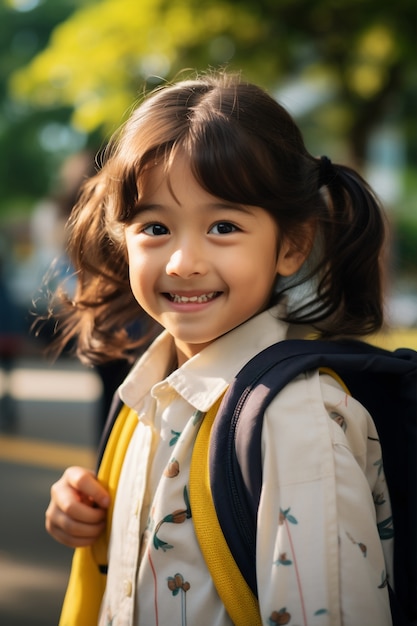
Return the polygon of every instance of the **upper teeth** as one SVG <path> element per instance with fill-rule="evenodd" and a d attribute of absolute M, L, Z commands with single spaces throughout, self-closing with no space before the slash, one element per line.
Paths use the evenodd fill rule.
<path fill-rule="evenodd" d="M 216 295 L 216 292 L 210 292 L 210 293 L 199 295 L 201 296 L 189 296 L 191 297 L 176 295 L 178 294 L 170 294 L 171 298 L 172 298 L 173 302 L 182 303 L 187 303 L 191 302 L 202 303 L 206 302 L 211 299 Z"/>

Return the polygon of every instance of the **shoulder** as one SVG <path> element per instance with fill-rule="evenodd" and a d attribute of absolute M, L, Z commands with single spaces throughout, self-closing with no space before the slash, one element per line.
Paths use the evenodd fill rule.
<path fill-rule="evenodd" d="M 367 438 L 369 429 L 372 425 L 372 421 L 366 409 L 346 392 L 342 385 L 327 374 L 323 375 L 317 369 L 299 376 L 286 386 L 274 399 L 265 412 L 262 437 L 263 454 L 266 462 L 270 455 L 280 457 L 276 462 L 285 472 L 289 467 L 301 480 L 310 479 L 331 470 L 334 446 L 345 446 L 358 458 L 364 458 L 366 454 Z"/>
<path fill-rule="evenodd" d="M 266 420 L 276 423 L 292 421 L 297 415 L 297 419 L 310 423 L 317 418 L 329 418 L 338 424 L 342 430 L 346 430 L 346 419 L 353 419 L 363 430 L 365 435 L 369 426 L 370 416 L 366 409 L 351 395 L 341 380 L 327 373 L 323 373 L 318 370 L 314 370 L 300 375 L 283 388 L 281 392 L 272 400 L 265 414 Z"/>

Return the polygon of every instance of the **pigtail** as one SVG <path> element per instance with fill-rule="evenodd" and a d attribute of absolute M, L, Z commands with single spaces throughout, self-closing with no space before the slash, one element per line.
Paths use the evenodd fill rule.
<path fill-rule="evenodd" d="M 385 221 L 383 212 L 379 202 L 373 191 L 362 177 L 350 167 L 332 164 L 328 157 L 322 157 L 318 164 L 318 184 L 321 193 L 325 195 L 328 214 L 323 226 L 324 256 L 322 262 L 322 272 L 318 290 L 318 296 L 327 311 L 326 330 L 321 332 L 324 336 L 338 334 L 360 335 L 377 331 L 383 324 L 382 263 L 381 255 L 385 238 Z"/>

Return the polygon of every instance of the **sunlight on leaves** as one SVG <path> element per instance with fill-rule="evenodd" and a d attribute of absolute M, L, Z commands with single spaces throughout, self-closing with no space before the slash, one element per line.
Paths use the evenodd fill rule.
<path fill-rule="evenodd" d="M 375 25 L 366 32 L 359 41 L 356 53 L 355 61 L 348 74 L 348 79 L 351 89 L 361 97 L 365 99 L 371 98 L 383 88 L 388 76 L 388 69 L 396 57 L 395 42 L 392 35 L 387 28 L 381 25 Z"/>

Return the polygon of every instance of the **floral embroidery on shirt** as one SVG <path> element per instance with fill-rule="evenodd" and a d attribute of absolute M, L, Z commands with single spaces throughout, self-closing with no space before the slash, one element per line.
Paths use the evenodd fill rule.
<path fill-rule="evenodd" d="M 385 494 L 384 492 L 380 492 L 378 493 L 373 493 L 373 500 L 375 505 L 378 506 L 385 504 L 386 500 Z"/>
<path fill-rule="evenodd" d="M 380 590 L 381 589 L 385 588 L 388 584 L 388 576 L 385 571 L 386 570 L 383 570 L 381 576 L 381 584 L 377 586 Z"/>
<path fill-rule="evenodd" d="M 171 429 L 171 435 L 173 435 L 169 442 L 169 446 L 171 447 L 175 445 L 177 442 L 181 434 L 181 432 L 175 431 Z"/>
<path fill-rule="evenodd" d="M 286 565 L 284 566 L 292 565 L 293 562 L 289 559 L 288 560 L 287 555 L 285 552 L 280 554 L 278 560 L 276 561 L 275 562 L 276 565 Z"/>
<path fill-rule="evenodd" d="M 289 508 L 285 510 L 280 509 L 279 521 L 279 525 L 283 525 L 286 521 L 291 523 L 292 524 L 298 524 L 297 520 L 294 516 L 289 514 L 290 510 L 290 508 Z"/>
<path fill-rule="evenodd" d="M 285 625 L 290 623 L 292 617 L 290 613 L 288 612 L 286 607 L 284 607 L 278 611 L 272 611 L 272 612 L 268 620 L 268 626 Z M 330 612 L 325 608 L 321 608 L 314 612 L 314 616 L 326 615 Z"/>
<path fill-rule="evenodd" d="M 290 514 L 290 508 L 284 510 L 280 509 L 279 520 L 278 522 L 279 526 L 286 526 L 287 533 L 292 553 L 294 549 L 290 531 L 288 527 L 288 523 L 296 525 L 299 524 L 297 520 L 294 516 Z M 286 552 L 279 553 L 278 559 L 273 563 L 276 565 L 283 565 L 288 566 L 293 564 L 293 560 L 289 559 Z"/>
<path fill-rule="evenodd" d="M 383 470 L 383 467 L 382 458 L 380 458 L 372 464 L 378 468 L 377 475 L 380 476 Z"/>
<path fill-rule="evenodd" d="M 166 551 L 173 548 L 173 546 L 167 542 L 164 541 L 158 537 L 158 533 L 160 529 L 163 524 L 168 523 L 181 524 L 185 522 L 186 520 L 191 518 L 191 511 L 187 489 L 186 485 L 184 488 L 183 495 L 186 508 L 177 510 L 164 516 L 160 522 L 156 526 L 154 531 L 153 540 L 153 544 L 156 550 L 161 549 L 165 552 Z"/>
<path fill-rule="evenodd" d="M 346 532 L 346 534 L 349 539 L 353 544 L 358 546 L 362 553 L 365 558 L 367 555 L 367 547 L 364 543 L 356 541 L 350 534 L 349 532 Z"/>
<path fill-rule="evenodd" d="M 381 540 L 388 540 L 393 538 L 394 536 L 393 519 L 391 515 L 389 517 L 377 523 L 378 532 Z"/>
<path fill-rule="evenodd" d="M 303 616 L 303 623 L 307 625 L 307 615 L 304 596 L 296 554 L 290 525 L 298 525 L 298 521 L 296 517 L 290 513 L 291 507 L 285 509 L 280 508 L 278 525 L 282 527 L 287 536 L 289 548 L 291 552 L 291 558 L 288 557 L 286 552 L 281 552 L 278 559 L 273 563 L 278 566 L 282 565 L 294 567 L 294 573 L 299 595 L 299 601 Z M 271 625 L 278 624 L 287 624 L 291 619 L 291 615 L 287 611 L 285 607 L 278 611 L 274 611 L 271 615 L 269 619 Z"/>
<path fill-rule="evenodd" d="M 193 416 L 193 425 L 197 425 L 204 417 L 206 414 L 207 413 L 197 410 L 196 410 Z"/>
<path fill-rule="evenodd" d="M 273 611 L 270 616 L 268 620 L 269 626 L 284 625 L 288 624 L 291 619 L 291 615 L 285 607 L 277 611 Z"/>
<path fill-rule="evenodd" d="M 177 573 L 174 577 L 169 577 L 167 582 L 169 590 L 171 591 L 173 596 L 177 596 L 180 592 L 181 596 L 181 622 L 182 626 L 186 626 L 187 621 L 186 618 L 186 593 L 190 588 L 191 586 L 189 582 L 185 581 L 181 574 Z"/>
<path fill-rule="evenodd" d="M 177 477 L 180 471 L 180 468 L 178 460 L 173 457 L 169 462 L 165 470 L 164 471 L 164 476 L 171 478 Z"/>

